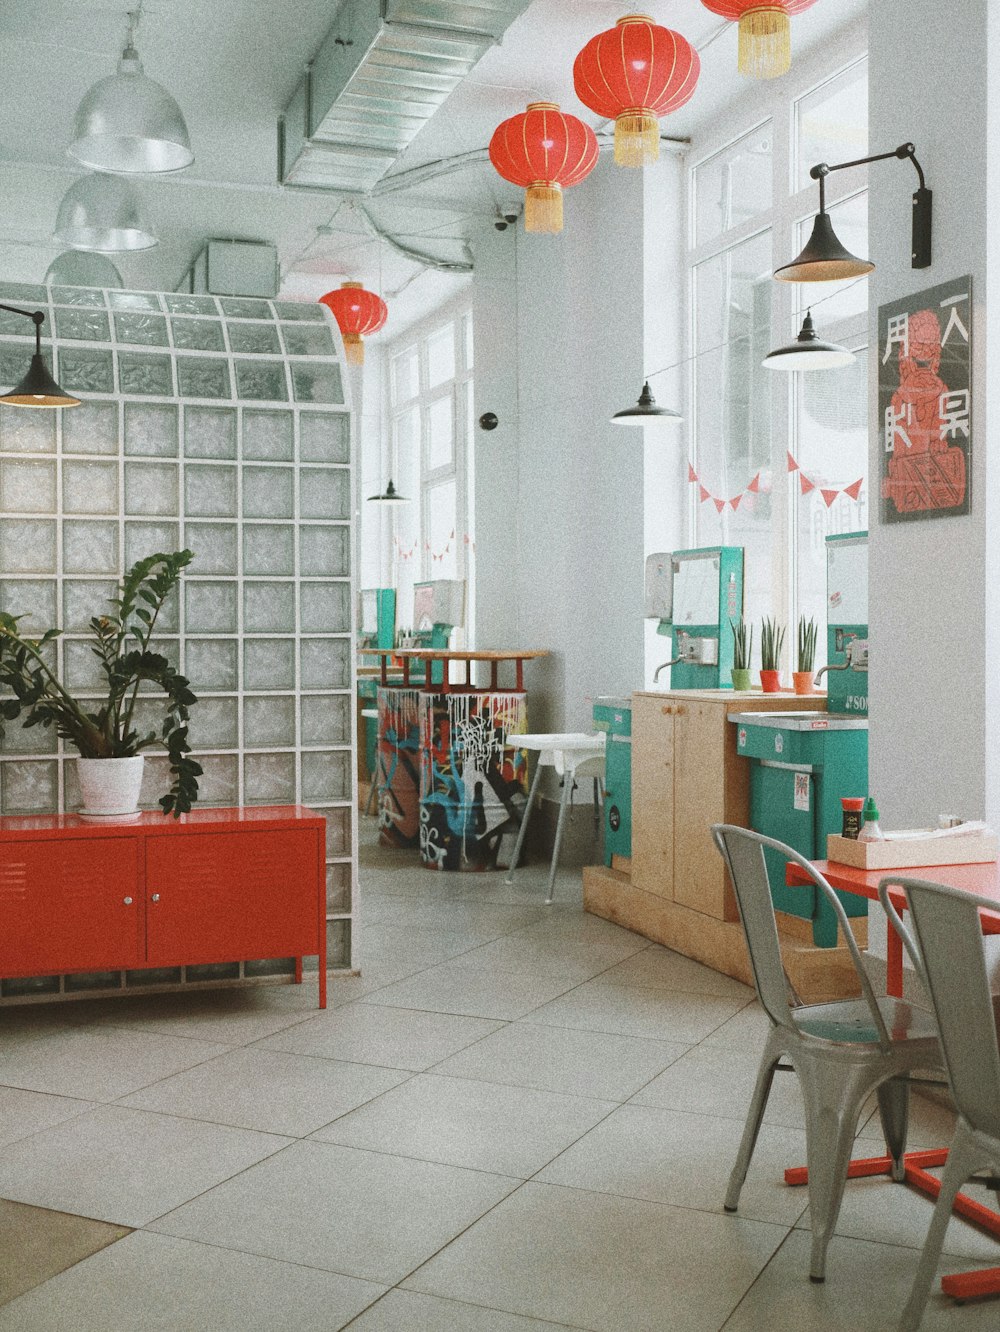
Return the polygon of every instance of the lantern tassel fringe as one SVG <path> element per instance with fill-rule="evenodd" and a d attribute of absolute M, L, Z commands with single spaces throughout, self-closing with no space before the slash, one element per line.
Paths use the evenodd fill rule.
<path fill-rule="evenodd" d="M 791 41 L 790 22 L 787 12 L 776 6 L 768 6 L 744 12 L 739 21 L 739 44 L 738 67 L 741 73 L 750 77 L 768 79 L 781 76 L 788 72 L 791 62 Z"/>
<path fill-rule="evenodd" d="M 614 144 L 614 156 L 617 166 L 638 167 L 656 162 L 659 157 L 659 124 L 657 118 L 649 112 L 630 110 L 619 115 L 615 121 Z"/>
<path fill-rule="evenodd" d="M 360 334 L 348 332 L 343 335 L 345 358 L 348 363 L 355 365 L 364 365 L 364 344 Z"/>
<path fill-rule="evenodd" d="M 563 230 L 563 202 L 562 189 L 557 185 L 533 184 L 526 190 L 525 219 L 525 231 L 535 233 L 557 234 Z"/>

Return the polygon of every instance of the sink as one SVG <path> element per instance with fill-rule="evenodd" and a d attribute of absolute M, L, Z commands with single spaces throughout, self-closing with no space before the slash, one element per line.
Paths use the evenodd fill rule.
<path fill-rule="evenodd" d="M 788 711 L 784 712 L 734 712 L 728 714 L 728 720 L 743 726 L 750 726 L 774 729 L 803 731 L 855 730 L 868 729 L 868 717 L 812 711 Z"/>

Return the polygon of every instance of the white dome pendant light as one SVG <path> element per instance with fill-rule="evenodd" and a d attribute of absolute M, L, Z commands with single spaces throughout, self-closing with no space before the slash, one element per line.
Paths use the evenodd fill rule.
<path fill-rule="evenodd" d="M 61 243 L 77 250 L 113 252 L 148 249 L 158 244 L 158 238 L 145 217 L 142 202 L 133 184 L 117 176 L 98 173 L 82 177 L 72 184 L 60 202 L 55 229 L 55 238 Z"/>
<path fill-rule="evenodd" d="M 128 35 L 116 74 L 99 81 L 86 93 L 76 113 L 72 143 L 67 147 L 68 154 L 81 164 L 98 171 L 126 174 L 141 174 L 175 172 L 187 167 L 194 159 L 184 118 L 177 103 L 163 86 L 145 75 L 133 42 L 141 13 L 141 3 L 139 9 L 128 13 Z"/>

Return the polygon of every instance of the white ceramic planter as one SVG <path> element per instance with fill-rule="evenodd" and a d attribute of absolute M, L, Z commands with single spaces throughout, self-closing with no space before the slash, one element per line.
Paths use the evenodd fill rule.
<path fill-rule="evenodd" d="M 76 758 L 77 770 L 82 799 L 81 815 L 95 817 L 129 816 L 137 811 L 144 766 L 144 755 L 131 757 L 92 759 Z"/>

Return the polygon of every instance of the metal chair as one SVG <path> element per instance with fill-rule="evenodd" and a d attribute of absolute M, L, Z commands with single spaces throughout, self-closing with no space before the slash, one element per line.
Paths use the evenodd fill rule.
<path fill-rule="evenodd" d="M 812 1235 L 810 1279 L 818 1283 L 825 1279 L 826 1251 L 837 1222 L 860 1111 L 868 1095 L 875 1090 L 894 1179 L 903 1180 L 909 1100 L 909 1075 L 913 1070 L 940 1067 L 940 1053 L 932 1017 L 898 999 L 876 997 L 844 911 L 833 889 L 808 860 L 786 844 L 741 827 L 715 824 L 711 831 L 729 870 L 744 931 L 757 994 L 771 1023 L 743 1136 L 726 1195 L 725 1210 L 735 1212 L 757 1138 L 773 1078 L 783 1056 L 789 1058 L 800 1081 L 805 1107 L 809 1201 Z M 765 857 L 766 846 L 803 868 L 834 910 L 860 982 L 861 998 L 804 1005 L 784 973 Z"/>
<path fill-rule="evenodd" d="M 549 765 L 561 779 L 561 796 L 559 813 L 548 879 L 546 905 L 552 905 L 555 879 L 567 812 L 570 806 L 576 777 L 593 777 L 595 833 L 599 837 L 600 803 L 599 796 L 605 772 L 605 733 L 536 733 L 511 736 L 510 743 L 514 746 L 538 752 L 536 769 L 522 817 L 514 852 L 504 883 L 510 884 L 520 860 L 532 807 L 537 795 L 543 769 Z"/>
<path fill-rule="evenodd" d="M 899 933 L 925 987 L 938 1025 L 944 1062 L 958 1116 L 935 1208 L 906 1308 L 899 1325 L 902 1332 L 915 1332 L 921 1321 L 956 1196 L 969 1176 L 988 1168 L 1000 1173 L 1000 1051 L 998 1045 L 996 1001 L 991 994 L 979 917 L 980 907 L 996 909 L 997 903 L 954 888 L 917 879 L 888 877 L 879 884 L 879 897 L 891 921 Z M 905 927 L 888 894 L 894 885 L 904 890 L 913 930 Z M 994 1185 L 1000 1203 L 1000 1186 Z"/>

